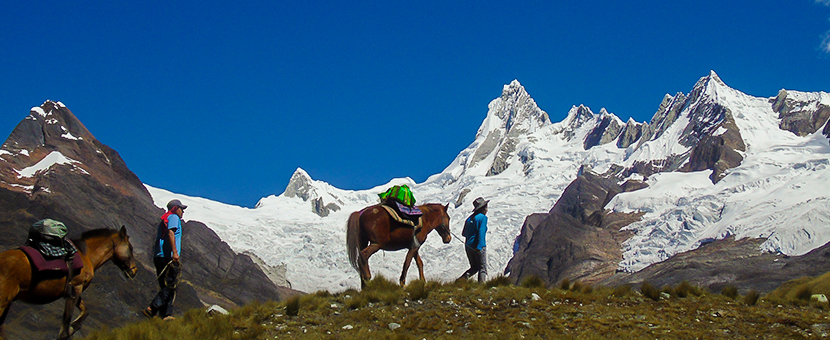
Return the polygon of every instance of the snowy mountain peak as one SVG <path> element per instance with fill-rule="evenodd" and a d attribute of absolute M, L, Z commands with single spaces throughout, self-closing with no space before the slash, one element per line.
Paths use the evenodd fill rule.
<path fill-rule="evenodd" d="M 283 194 L 285 197 L 298 197 L 307 202 L 310 198 L 316 197 L 316 192 L 312 184 L 313 181 L 306 171 L 298 167 L 293 174 Z"/>

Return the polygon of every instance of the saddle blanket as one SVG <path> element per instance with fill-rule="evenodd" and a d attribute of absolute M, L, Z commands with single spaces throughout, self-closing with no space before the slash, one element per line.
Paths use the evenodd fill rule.
<path fill-rule="evenodd" d="M 423 214 L 421 210 L 414 206 L 410 207 L 402 204 L 401 203 L 396 201 L 396 204 L 399 212 L 414 217 L 419 217 Z"/>
<path fill-rule="evenodd" d="M 60 258 L 49 260 L 45 259 L 39 251 L 29 246 L 21 246 L 20 248 L 28 257 L 35 271 L 44 271 L 57 270 L 68 274 L 68 269 L 66 261 L 62 258 Z M 80 256 L 80 252 L 75 252 L 72 263 L 73 273 L 77 274 L 83 267 L 83 261 Z"/>
<path fill-rule="evenodd" d="M 381 205 L 389 214 L 394 220 L 398 222 L 417 229 L 420 227 L 422 218 L 420 215 L 417 219 L 417 224 L 410 220 L 402 218 L 395 209 L 386 205 Z"/>

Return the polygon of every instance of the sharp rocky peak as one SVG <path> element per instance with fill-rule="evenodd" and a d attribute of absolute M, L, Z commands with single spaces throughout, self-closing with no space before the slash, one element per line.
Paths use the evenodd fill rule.
<path fill-rule="evenodd" d="M 313 186 L 313 180 L 306 171 L 301 168 L 297 168 L 293 174 L 284 192 L 285 197 L 298 197 L 306 201 L 312 198 L 316 197 L 316 192 Z"/>

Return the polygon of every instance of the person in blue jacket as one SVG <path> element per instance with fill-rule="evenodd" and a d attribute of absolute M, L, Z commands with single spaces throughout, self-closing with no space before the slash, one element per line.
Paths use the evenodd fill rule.
<path fill-rule="evenodd" d="M 157 273 L 160 290 L 149 306 L 143 311 L 144 315 L 151 318 L 157 315 L 165 320 L 172 320 L 172 305 L 175 298 L 176 290 L 180 273 L 180 262 L 183 216 L 184 210 L 188 207 L 175 198 L 167 204 L 168 211 L 161 217 L 161 221 L 157 229 L 157 233 L 154 244 L 154 264 Z"/>
<path fill-rule="evenodd" d="M 486 243 L 487 221 L 486 212 L 487 214 L 489 201 L 481 197 L 477 197 L 473 202 L 474 209 L 472 214 L 465 220 L 464 228 L 461 235 L 466 238 L 465 245 L 465 251 L 470 264 L 470 268 L 460 278 L 469 279 L 478 272 L 478 282 L 484 282 L 487 274 L 486 263 Z"/>

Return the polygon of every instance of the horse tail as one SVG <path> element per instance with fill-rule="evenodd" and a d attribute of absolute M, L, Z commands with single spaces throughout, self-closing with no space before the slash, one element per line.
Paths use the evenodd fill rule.
<path fill-rule="evenodd" d="M 360 250 L 360 228 L 359 224 L 360 214 L 359 212 L 353 212 L 350 216 L 347 223 L 346 238 L 346 245 L 350 263 L 353 268 L 359 272 L 361 271 L 358 265 L 358 258 Z"/>

